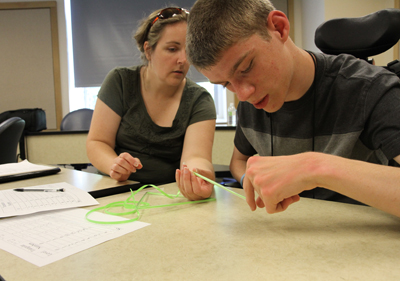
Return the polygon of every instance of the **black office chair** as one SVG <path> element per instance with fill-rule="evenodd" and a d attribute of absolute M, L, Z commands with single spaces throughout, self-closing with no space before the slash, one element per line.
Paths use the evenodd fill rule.
<path fill-rule="evenodd" d="M 63 131 L 74 131 L 85 130 L 89 130 L 92 117 L 93 113 L 93 109 L 84 108 L 82 109 L 76 110 L 69 113 L 63 118 L 60 126 L 60 130 Z"/>
<path fill-rule="evenodd" d="M 22 118 L 16 117 L 12 117 L 0 123 L 0 164 L 13 163 L 18 162 L 17 152 L 17 148 L 25 126 L 25 122 Z"/>
<path fill-rule="evenodd" d="M 60 128 L 61 131 L 88 131 L 90 127 L 93 111 L 92 109 L 84 108 L 82 109 L 76 110 L 69 113 L 64 117 L 61 123 Z M 72 164 L 70 165 L 74 167 L 74 169 L 79 170 L 85 169 L 90 165 L 88 164 Z"/>
<path fill-rule="evenodd" d="M 337 55 L 342 53 L 349 54 L 372 63 L 374 62 L 369 57 L 385 52 L 396 44 L 400 39 L 400 9 L 384 9 L 359 18 L 339 18 L 330 20 L 323 23 L 316 29 L 315 36 L 315 44 L 321 51 L 327 54 Z M 397 59 L 389 63 L 384 68 L 388 69 L 400 77 L 400 63 Z M 400 166 L 395 160 L 391 159 L 388 165 L 399 167 Z"/>

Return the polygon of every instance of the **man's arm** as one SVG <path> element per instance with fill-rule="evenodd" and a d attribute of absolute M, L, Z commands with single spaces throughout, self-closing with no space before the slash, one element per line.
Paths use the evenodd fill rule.
<path fill-rule="evenodd" d="M 332 172 L 328 172 L 328 176 L 324 176 L 327 188 L 352 198 L 376 208 L 400 217 L 400 169 L 396 167 L 392 167 L 353 160 L 333 156 L 332 159 L 325 159 L 325 161 L 332 161 L 331 166 Z M 400 155 L 394 158 L 396 162 L 400 162 Z"/>
<path fill-rule="evenodd" d="M 265 207 L 268 213 L 273 213 L 285 210 L 289 205 L 299 200 L 298 194 L 303 191 L 312 189 L 318 186 L 323 187 L 342 194 L 371 206 L 400 217 L 400 168 L 391 167 L 353 160 L 337 156 L 314 152 L 308 152 L 289 156 L 261 157 L 251 157 L 247 162 L 247 167 L 244 185 L 247 201 L 253 211 L 256 205 L 261 208 Z M 258 200 L 254 200 L 254 190 L 259 196 Z M 400 162 L 400 155 L 394 159 Z"/>
<path fill-rule="evenodd" d="M 230 169 L 231 173 L 235 179 L 239 182 L 244 172 L 245 174 L 247 161 L 250 157 L 245 155 L 240 152 L 239 151 L 235 145 L 234 149 L 230 164 Z"/>

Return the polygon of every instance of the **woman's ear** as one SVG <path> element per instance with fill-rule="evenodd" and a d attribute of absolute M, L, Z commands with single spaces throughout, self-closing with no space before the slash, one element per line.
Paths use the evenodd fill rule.
<path fill-rule="evenodd" d="M 289 21 L 286 15 L 282 12 L 277 10 L 274 10 L 269 13 L 267 20 L 267 25 L 269 33 L 278 32 L 280 37 L 283 41 L 285 41 L 289 38 L 290 25 Z"/>
<path fill-rule="evenodd" d="M 147 60 L 150 61 L 151 59 L 151 47 L 149 45 L 148 41 L 145 41 L 144 45 L 143 46 L 144 52 Z"/>

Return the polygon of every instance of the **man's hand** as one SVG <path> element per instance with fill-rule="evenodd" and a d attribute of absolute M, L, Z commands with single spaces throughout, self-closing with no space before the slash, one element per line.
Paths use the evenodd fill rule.
<path fill-rule="evenodd" d="M 266 157 L 254 156 L 248 159 L 247 163 L 246 174 L 243 183 L 243 187 L 245 191 L 247 203 L 253 211 L 258 207 L 265 208 L 268 213 L 282 212 L 288 208 L 288 206 L 300 200 L 299 193 L 305 190 L 314 189 L 317 185 L 311 181 L 310 171 L 313 171 L 312 153 L 303 153 L 298 155 Z M 255 191 L 259 196 L 255 201 Z"/>

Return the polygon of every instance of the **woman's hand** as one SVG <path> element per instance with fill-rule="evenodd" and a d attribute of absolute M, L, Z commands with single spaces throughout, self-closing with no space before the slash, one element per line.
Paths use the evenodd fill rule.
<path fill-rule="evenodd" d="M 109 173 L 110 177 L 118 181 L 124 181 L 128 179 L 130 175 L 143 167 L 139 159 L 132 156 L 128 153 L 124 152 L 114 159 L 114 160 Z"/>
<path fill-rule="evenodd" d="M 198 177 L 193 174 L 186 165 L 182 165 L 182 170 L 176 169 L 176 181 L 181 193 L 190 200 L 199 200 L 208 198 L 211 196 L 213 189 L 213 185 Z M 214 172 L 200 169 L 196 169 L 196 172 L 210 179 L 214 179 Z"/>

